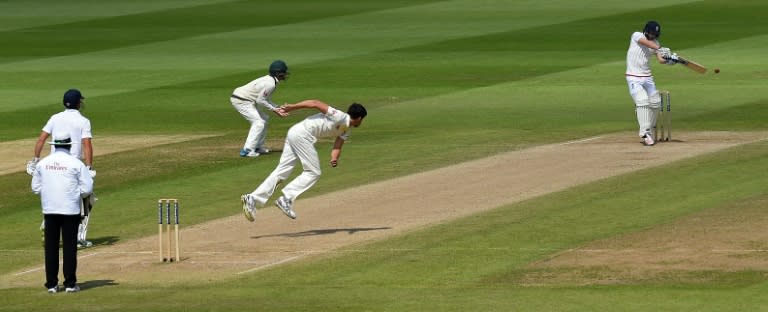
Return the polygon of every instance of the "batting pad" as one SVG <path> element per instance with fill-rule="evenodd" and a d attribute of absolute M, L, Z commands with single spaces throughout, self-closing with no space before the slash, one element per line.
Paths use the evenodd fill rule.
<path fill-rule="evenodd" d="M 641 88 L 636 88 L 639 89 L 635 92 L 631 94 L 633 100 L 637 108 L 642 107 L 650 105 L 650 101 L 649 97 L 645 91 L 645 90 Z"/>
<path fill-rule="evenodd" d="M 652 108 L 649 106 L 641 106 L 636 108 L 637 118 L 639 126 L 639 136 L 643 136 L 646 133 L 651 132 L 655 124 L 656 116 L 658 109 Z"/>
<path fill-rule="evenodd" d="M 661 105 L 661 97 L 658 91 L 656 91 L 650 96 L 649 100 L 649 104 L 651 108 L 653 108 L 658 109 Z"/>

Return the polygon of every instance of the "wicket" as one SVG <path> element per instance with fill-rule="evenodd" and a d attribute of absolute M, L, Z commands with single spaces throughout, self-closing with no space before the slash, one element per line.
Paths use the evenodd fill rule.
<path fill-rule="evenodd" d="M 159 253 L 161 262 L 177 262 L 181 261 L 180 253 L 179 216 L 179 201 L 176 199 L 158 199 L 158 231 Z M 175 258 L 173 257 L 172 250 L 172 241 L 171 220 L 171 209 L 173 203 L 173 205 L 175 224 Z M 166 210 L 167 253 L 168 257 L 166 259 L 163 247 L 164 236 L 163 229 L 163 211 L 164 205 Z"/>
<path fill-rule="evenodd" d="M 672 121 L 671 106 L 671 99 L 670 92 L 665 90 L 661 90 L 659 94 L 661 98 L 661 104 L 658 115 L 656 124 L 654 128 L 654 136 L 656 142 L 667 141 L 671 140 Z"/>

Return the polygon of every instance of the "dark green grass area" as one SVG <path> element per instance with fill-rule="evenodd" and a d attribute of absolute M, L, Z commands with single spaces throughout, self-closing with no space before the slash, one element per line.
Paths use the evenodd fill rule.
<path fill-rule="evenodd" d="M 181 8 L 73 22 L 69 23 L 0 32 L 0 41 L 5 46 L 0 52 L 0 63 L 23 60 L 33 58 L 60 56 L 177 39 L 208 34 L 232 31 L 253 27 L 261 27 L 303 22 L 309 19 L 320 19 L 432 2 L 428 1 L 324 1 L 320 2 L 314 1 L 294 0 L 268 3 L 244 0 Z"/>
<path fill-rule="evenodd" d="M 563 51 L 575 56 L 586 56 L 616 58 L 618 46 L 625 51 L 629 43 L 629 35 L 634 31 L 641 31 L 646 21 L 653 19 L 662 22 L 662 35 L 659 40 L 663 44 L 667 41 L 672 48 L 677 50 L 695 47 L 714 42 L 727 41 L 754 36 L 762 35 L 768 32 L 768 25 L 762 22 L 764 18 L 762 12 L 766 6 L 764 2 L 755 0 L 738 1 L 738 5 L 725 5 L 726 1 L 700 1 L 598 17 L 540 27 L 529 28 L 519 31 L 503 32 L 468 38 L 463 38 L 439 43 L 400 49 L 409 52 L 440 51 L 446 52 L 469 51 L 480 53 L 493 53 L 501 51 L 525 51 L 530 52 Z M 579 64 L 579 57 L 568 58 L 564 65 L 573 66 Z M 467 63 L 471 65 L 474 60 L 470 58 Z M 555 65 L 559 61 L 554 59 Z"/>
<path fill-rule="evenodd" d="M 765 127 L 768 116 L 768 100 L 762 100 L 757 102 L 747 103 L 740 105 L 707 112 L 686 118 L 682 120 L 690 129 L 706 129 L 735 130 L 733 131 L 759 129 Z"/>

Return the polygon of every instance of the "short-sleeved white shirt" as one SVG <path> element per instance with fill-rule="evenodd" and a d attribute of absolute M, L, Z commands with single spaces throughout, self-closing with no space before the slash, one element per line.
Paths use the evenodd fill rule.
<path fill-rule="evenodd" d="M 627 62 L 626 75 L 631 76 L 644 77 L 648 77 L 652 76 L 650 65 L 650 59 L 656 52 L 656 50 L 637 43 L 641 38 L 645 38 L 645 35 L 641 32 L 635 32 L 632 34 L 627 54 L 626 64 Z M 654 38 L 654 42 L 659 43 Z"/>
<path fill-rule="evenodd" d="M 271 101 L 271 96 L 278 84 L 278 80 L 270 75 L 266 75 L 256 79 L 240 87 L 236 88 L 233 92 L 235 96 L 246 99 L 259 104 L 271 110 L 275 110 L 278 106 Z"/>
<path fill-rule="evenodd" d="M 91 122 L 76 109 L 66 109 L 65 111 L 52 115 L 42 130 L 52 136 L 52 138 L 65 137 L 71 138 L 72 144 L 70 151 L 71 155 L 80 159 L 83 157 L 82 150 L 82 139 L 92 138 Z M 51 154 L 54 150 L 53 146 L 51 148 Z"/>
<path fill-rule="evenodd" d="M 33 174 L 31 186 L 33 192 L 41 195 L 42 214 L 52 214 L 73 215 L 80 214 L 80 201 L 83 194 L 90 194 L 93 190 L 93 180 L 87 168 L 83 162 L 75 157 L 69 154 L 64 150 L 60 149 L 55 151 L 50 155 L 39 161 Z"/>
<path fill-rule="evenodd" d="M 329 106 L 326 114 L 321 113 L 315 114 L 308 117 L 296 125 L 301 126 L 316 138 L 329 137 L 340 137 L 346 141 L 351 133 L 350 126 L 351 117 L 346 113 Z"/>

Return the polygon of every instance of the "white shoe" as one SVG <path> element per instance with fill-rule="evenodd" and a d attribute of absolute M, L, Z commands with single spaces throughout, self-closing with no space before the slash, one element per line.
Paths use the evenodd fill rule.
<path fill-rule="evenodd" d="M 56 294 L 58 291 L 57 285 L 56 287 L 50 288 L 47 290 L 47 293 L 52 294 Z"/>
<path fill-rule="evenodd" d="M 647 146 L 653 146 L 655 143 L 653 136 L 650 132 L 648 132 L 644 135 L 643 140 L 643 144 Z"/>
<path fill-rule="evenodd" d="M 240 157 L 257 157 L 260 155 L 258 151 L 253 151 L 249 149 L 241 149 L 241 151 L 239 153 Z"/>
<path fill-rule="evenodd" d="M 69 287 L 65 289 L 66 294 L 67 293 L 70 293 L 79 292 L 80 290 L 79 286 L 75 285 L 74 287 Z"/>
<path fill-rule="evenodd" d="M 77 247 L 78 249 L 82 248 L 86 248 L 94 246 L 92 245 L 94 244 L 90 241 L 86 240 L 81 240 L 77 242 Z"/>
<path fill-rule="evenodd" d="M 247 220 L 252 222 L 255 220 L 255 216 L 256 212 L 255 205 L 253 199 L 250 195 L 251 194 L 245 194 L 241 196 L 241 199 L 243 210 L 244 215 Z"/>
<path fill-rule="evenodd" d="M 284 198 L 284 196 L 280 196 L 275 202 L 276 206 L 282 210 L 284 214 L 293 219 L 297 218 L 295 213 L 292 209 L 292 202 Z"/>

